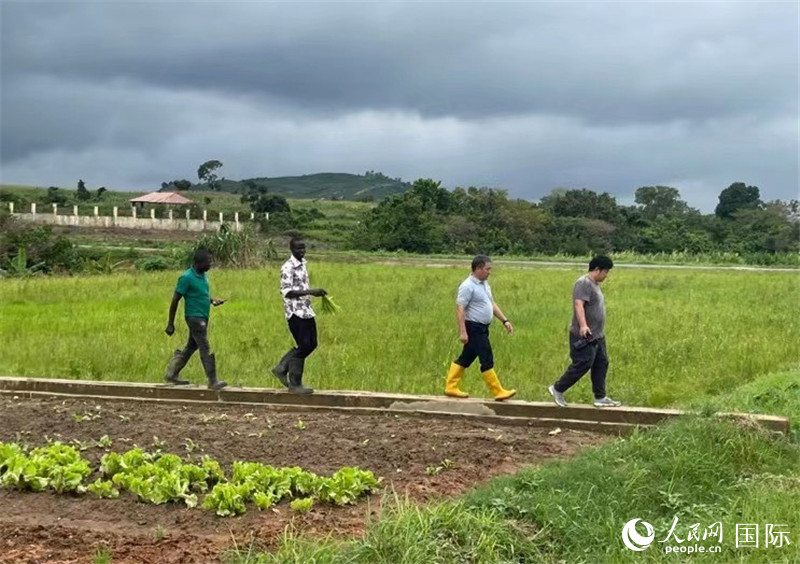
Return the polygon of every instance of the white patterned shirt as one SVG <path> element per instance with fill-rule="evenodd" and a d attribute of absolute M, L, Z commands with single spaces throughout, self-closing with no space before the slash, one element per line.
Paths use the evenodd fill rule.
<path fill-rule="evenodd" d="M 310 289 L 308 273 L 306 267 L 306 261 L 296 259 L 293 255 L 281 266 L 280 279 L 280 290 L 283 297 L 285 315 L 286 319 L 290 319 L 293 315 L 300 318 L 307 319 L 315 317 L 314 311 L 311 305 L 311 300 L 308 295 L 297 298 L 288 298 L 287 294 L 292 291 L 307 291 Z"/>

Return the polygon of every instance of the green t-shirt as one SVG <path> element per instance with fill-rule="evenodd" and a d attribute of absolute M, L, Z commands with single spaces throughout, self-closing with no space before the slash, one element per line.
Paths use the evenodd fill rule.
<path fill-rule="evenodd" d="M 179 276 L 175 291 L 184 297 L 185 305 L 185 317 L 195 317 L 208 319 L 210 311 L 210 292 L 209 285 L 206 273 L 198 274 L 193 268 L 189 268 Z"/>

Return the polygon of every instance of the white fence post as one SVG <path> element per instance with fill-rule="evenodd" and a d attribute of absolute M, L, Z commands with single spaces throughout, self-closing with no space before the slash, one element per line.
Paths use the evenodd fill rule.
<path fill-rule="evenodd" d="M 35 216 L 37 212 L 36 211 L 36 203 L 31 203 L 31 214 Z"/>
<path fill-rule="evenodd" d="M 190 211 L 188 208 L 185 212 L 185 214 L 187 222 L 190 220 Z"/>
<path fill-rule="evenodd" d="M 53 211 L 53 215 L 57 217 L 58 213 L 58 204 L 54 203 L 52 205 Z"/>
<path fill-rule="evenodd" d="M 234 214 L 234 220 L 235 224 L 239 225 L 239 214 L 240 213 L 236 212 Z"/>
<path fill-rule="evenodd" d="M 169 220 L 173 221 L 171 220 L 175 219 L 173 217 L 173 210 L 171 209 L 170 208 L 168 212 Z"/>
<path fill-rule="evenodd" d="M 155 220 L 155 208 L 151 208 L 150 211 L 150 218 L 153 220 Z"/>
<path fill-rule="evenodd" d="M 222 224 L 224 220 L 223 219 L 223 212 L 219 212 L 219 220 L 220 224 Z"/>
<path fill-rule="evenodd" d="M 132 218 L 135 219 L 137 218 L 137 211 L 136 206 L 132 206 Z"/>
<path fill-rule="evenodd" d="M 255 219 L 255 213 L 253 212 L 251 212 L 250 217 L 251 221 L 254 221 Z"/>
<path fill-rule="evenodd" d="M 78 207 L 77 205 L 73 205 L 73 216 L 77 217 L 79 214 Z"/>
<path fill-rule="evenodd" d="M 9 210 L 10 214 L 14 214 L 14 202 L 9 202 Z"/>
<path fill-rule="evenodd" d="M 204 209 L 203 212 L 203 221 L 206 222 L 207 222 L 207 210 Z"/>
<path fill-rule="evenodd" d="M 119 207 L 115 206 L 113 208 L 113 217 L 115 221 L 118 217 L 118 208 Z"/>
<path fill-rule="evenodd" d="M 95 217 L 99 216 L 99 207 L 94 205 L 93 214 Z"/>
<path fill-rule="evenodd" d="M 268 222 L 269 218 L 269 212 L 266 212 L 265 214 L 265 218 Z"/>

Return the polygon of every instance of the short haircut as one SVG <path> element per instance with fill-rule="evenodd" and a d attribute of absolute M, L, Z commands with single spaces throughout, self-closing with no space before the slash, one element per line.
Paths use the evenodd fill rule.
<path fill-rule="evenodd" d="M 599 255 L 594 257 L 589 264 L 589 271 L 592 271 L 598 268 L 604 270 L 608 270 L 612 269 L 614 265 L 612 259 L 606 256 Z"/>
<path fill-rule="evenodd" d="M 196 262 L 207 258 L 211 258 L 212 254 L 209 249 L 202 247 L 197 249 L 196 249 L 194 253 L 193 260 Z"/>
<path fill-rule="evenodd" d="M 304 242 L 304 239 L 300 237 L 292 237 L 289 243 L 289 247 L 290 249 L 295 247 L 298 243 Z"/>
<path fill-rule="evenodd" d="M 473 273 L 477 269 L 482 267 L 491 262 L 490 256 L 482 255 L 476 255 L 472 261 L 471 266 Z"/>

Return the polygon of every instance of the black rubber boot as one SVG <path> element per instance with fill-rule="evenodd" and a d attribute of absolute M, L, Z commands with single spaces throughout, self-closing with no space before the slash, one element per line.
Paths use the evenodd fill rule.
<path fill-rule="evenodd" d="M 209 389 L 218 390 L 227 386 L 226 382 L 217 379 L 216 370 L 215 354 L 211 354 L 206 358 L 202 359 L 202 363 L 205 370 L 208 381 L 208 385 Z"/>
<path fill-rule="evenodd" d="M 312 394 L 314 390 L 303 386 L 302 381 L 305 359 L 303 358 L 292 357 L 289 361 L 289 370 L 288 375 L 289 383 L 288 392 L 294 394 Z"/>
<path fill-rule="evenodd" d="M 174 354 L 168 365 L 165 376 L 165 380 L 168 384 L 177 385 L 189 385 L 190 381 L 181 379 L 178 376 L 180 372 L 186 365 L 191 355 L 185 356 L 182 350 L 175 350 Z"/>
<path fill-rule="evenodd" d="M 271 369 L 272 374 L 279 380 L 284 387 L 288 388 L 290 385 L 288 378 L 289 360 L 293 357 L 297 350 L 296 348 L 292 348 L 287 352 L 275 367 Z"/>

